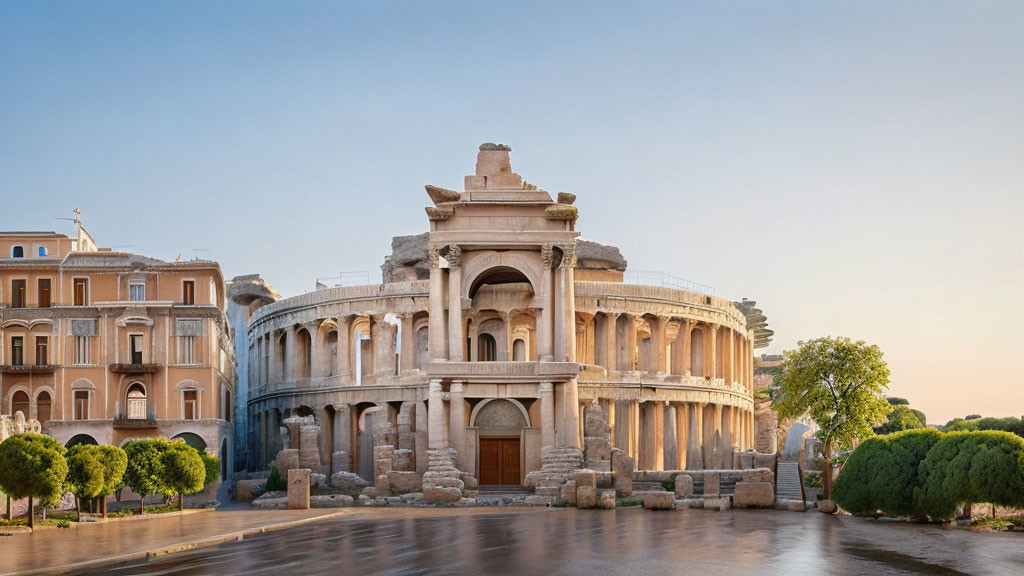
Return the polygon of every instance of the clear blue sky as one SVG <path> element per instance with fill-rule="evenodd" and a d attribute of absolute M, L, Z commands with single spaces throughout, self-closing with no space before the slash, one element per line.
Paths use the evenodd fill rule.
<path fill-rule="evenodd" d="M 257 271 L 285 295 L 312 289 L 314 278 L 348 270 L 378 270 L 393 235 L 426 230 L 424 183 L 459 188 L 481 141 L 509 143 L 515 170 L 544 189 L 577 193 L 583 237 L 619 246 L 633 267 L 665 271 L 711 285 L 724 297 L 758 299 L 778 334 L 771 352 L 793 347 L 798 340 L 832 333 L 881 344 L 893 369 L 893 389 L 938 422 L 970 412 L 998 415 L 1024 414 L 1024 305 L 1024 248 L 1019 225 L 1024 203 L 1024 4 L 1019 2 L 641 3 L 483 2 L 455 3 L 7 2 L 0 5 L 0 229 L 69 229 L 55 219 L 78 205 L 99 242 L 166 259 L 207 247 L 229 276 Z"/>

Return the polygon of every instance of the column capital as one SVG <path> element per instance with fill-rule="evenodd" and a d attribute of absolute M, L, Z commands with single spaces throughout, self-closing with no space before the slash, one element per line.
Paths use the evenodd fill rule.
<path fill-rule="evenodd" d="M 546 270 L 551 270 L 554 266 L 554 250 L 553 252 L 554 244 L 543 244 L 541 247 L 541 256 L 543 265 Z"/>
<path fill-rule="evenodd" d="M 553 391 L 553 382 L 540 382 L 538 385 L 538 389 L 540 393 L 549 392 Z"/>
<path fill-rule="evenodd" d="M 576 263 L 576 243 L 566 243 L 557 245 L 562 251 L 562 258 L 559 265 L 562 269 L 575 267 Z"/>
<path fill-rule="evenodd" d="M 462 259 L 462 252 L 461 247 L 457 244 L 452 243 L 448 245 L 448 250 L 444 257 L 447 261 L 450 269 L 461 269 Z"/>
<path fill-rule="evenodd" d="M 464 382 L 456 380 L 451 382 L 449 390 L 452 393 L 462 393 L 464 389 Z"/>

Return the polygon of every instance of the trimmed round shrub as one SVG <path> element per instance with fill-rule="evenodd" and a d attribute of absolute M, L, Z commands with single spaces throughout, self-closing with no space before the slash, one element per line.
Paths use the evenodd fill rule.
<path fill-rule="evenodd" d="M 933 520 L 945 520 L 954 516 L 958 507 L 965 503 L 990 503 L 999 506 L 1024 508 L 1024 439 L 1008 432 L 996 431 L 948 432 L 931 449 L 919 467 L 920 485 L 915 492 L 916 505 Z"/>

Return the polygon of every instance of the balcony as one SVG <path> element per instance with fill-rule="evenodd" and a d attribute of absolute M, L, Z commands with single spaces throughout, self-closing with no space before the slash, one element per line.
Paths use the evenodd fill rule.
<path fill-rule="evenodd" d="M 150 429 L 157 428 L 157 421 L 154 414 L 144 418 L 130 418 L 126 415 L 121 414 L 115 417 L 113 421 L 113 427 L 116 429 Z"/>
<path fill-rule="evenodd" d="M 14 374 L 51 374 L 55 372 L 57 366 L 49 364 L 21 364 L 17 365 L 0 365 L 0 372 Z"/>
<path fill-rule="evenodd" d="M 151 374 L 157 372 L 161 365 L 157 364 L 136 363 L 124 364 L 119 363 L 110 365 L 110 370 L 112 373 L 123 374 Z"/>

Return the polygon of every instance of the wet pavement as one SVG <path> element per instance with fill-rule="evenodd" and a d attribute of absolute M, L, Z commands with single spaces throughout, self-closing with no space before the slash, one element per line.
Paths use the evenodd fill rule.
<path fill-rule="evenodd" d="M 283 523 L 300 521 L 339 512 L 335 510 L 311 510 L 253 511 L 247 506 L 227 511 L 189 511 L 185 514 L 173 514 L 112 520 L 105 522 L 78 525 L 68 529 L 51 528 L 38 530 L 33 534 L 18 534 L 0 538 L 0 575 L 35 571 L 41 573 L 54 573 L 58 568 L 78 563 L 129 555 L 207 538 L 212 538 Z"/>
<path fill-rule="evenodd" d="M 89 572 L 110 576 L 142 575 L 380 574 L 537 575 L 633 575 L 690 574 L 715 575 L 855 575 L 924 574 L 946 576 L 969 574 L 1024 574 L 1024 534 L 975 533 L 965 530 L 832 516 L 771 511 L 649 511 L 631 508 L 606 511 L 563 509 L 433 510 L 411 509 L 362 510 L 352 514 L 208 548 Z"/>

